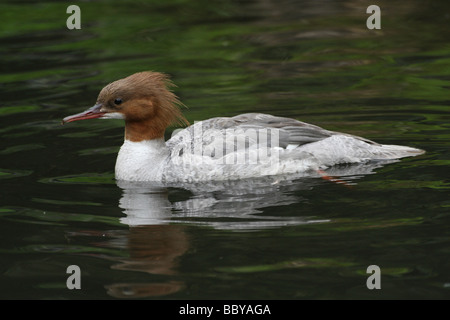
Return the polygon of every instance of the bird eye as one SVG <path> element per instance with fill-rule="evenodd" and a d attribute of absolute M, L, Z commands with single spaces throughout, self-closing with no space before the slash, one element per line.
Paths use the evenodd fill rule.
<path fill-rule="evenodd" d="M 114 104 L 119 105 L 123 102 L 122 99 L 118 98 L 117 97 L 114 101 Z"/>

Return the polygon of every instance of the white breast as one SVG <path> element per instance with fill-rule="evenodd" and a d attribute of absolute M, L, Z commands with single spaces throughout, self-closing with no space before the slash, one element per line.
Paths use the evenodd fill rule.
<path fill-rule="evenodd" d="M 163 138 L 157 139 L 134 142 L 126 140 L 120 149 L 116 162 L 115 173 L 116 179 L 120 180 L 137 181 L 160 181 L 164 167 L 169 157 L 169 152 L 166 146 Z"/>

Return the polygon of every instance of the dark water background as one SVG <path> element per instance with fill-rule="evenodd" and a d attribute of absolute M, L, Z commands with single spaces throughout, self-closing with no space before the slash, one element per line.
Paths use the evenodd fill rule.
<path fill-rule="evenodd" d="M 176 1 L 80 1 L 82 30 L 67 30 L 66 1 L 1 1 L 0 10 L 0 299 L 101 299 L 118 298 L 183 299 L 450 299 L 449 179 L 450 5 L 448 1 L 253 1 Z M 116 153 L 123 140 L 122 121 L 91 120 L 60 126 L 62 117 L 81 111 L 94 104 L 99 90 L 107 83 L 144 69 L 170 73 L 182 101 L 189 107 L 184 112 L 190 122 L 217 116 L 231 116 L 246 112 L 261 112 L 294 118 L 330 129 L 360 135 L 381 143 L 400 144 L 426 149 L 427 154 L 378 167 L 341 166 L 335 169 L 336 176 L 345 174 L 349 187 L 316 178 L 274 183 L 263 179 L 222 184 L 192 185 L 165 188 L 142 184 L 116 184 L 113 173 Z M 381 7 L 381 30 L 368 30 L 366 9 L 371 3 Z M 66 284 L 68 265 L 78 265 L 81 270 L 81 290 L 68 290 Z M 366 285 L 368 265 L 378 265 L 381 270 L 381 290 L 368 290 Z"/>

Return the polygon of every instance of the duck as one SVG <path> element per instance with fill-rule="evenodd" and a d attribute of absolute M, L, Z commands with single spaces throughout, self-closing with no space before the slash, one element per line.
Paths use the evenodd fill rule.
<path fill-rule="evenodd" d="M 306 174 L 313 172 L 321 172 L 336 165 L 362 163 L 392 160 L 424 154 L 424 150 L 406 146 L 381 144 L 368 139 L 350 134 L 327 130 L 315 125 L 290 118 L 261 113 L 247 113 L 229 117 L 215 117 L 190 124 L 181 111 L 184 105 L 175 94 L 173 90 L 175 86 L 167 74 L 153 71 L 142 71 L 107 84 L 100 92 L 94 106 L 82 112 L 65 117 L 62 124 L 89 119 L 123 119 L 125 124 L 124 141 L 118 153 L 115 168 L 115 179 L 121 181 L 138 181 L 170 183 L 235 180 L 268 176 Z M 174 130 L 171 138 L 165 141 L 165 130 L 172 125 L 182 125 L 183 129 Z"/>

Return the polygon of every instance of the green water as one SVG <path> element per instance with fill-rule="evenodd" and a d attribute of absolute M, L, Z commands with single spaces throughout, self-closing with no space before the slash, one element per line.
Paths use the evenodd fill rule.
<path fill-rule="evenodd" d="M 375 1 L 381 9 L 381 30 L 368 30 L 366 24 L 368 3 L 357 1 L 141 1 L 81 1 L 81 30 L 67 30 L 67 3 L 48 1 L 39 2 L 3 1 L 0 5 L 0 238 L 0 298 L 7 299 L 444 299 L 450 298 L 449 167 L 450 5 L 447 1 Z M 334 169 L 337 177 L 344 174 L 347 186 L 313 177 L 276 183 L 262 179 L 221 184 L 187 185 L 163 188 L 153 185 L 116 184 L 114 177 L 115 156 L 123 140 L 123 124 L 118 120 L 87 120 L 61 127 L 60 119 L 94 105 L 99 90 L 107 83 L 145 69 L 169 73 L 178 87 L 174 90 L 187 107 L 184 114 L 190 122 L 217 116 L 232 116 L 246 112 L 261 112 L 294 118 L 330 129 L 360 135 L 382 143 L 407 145 L 427 150 L 427 154 L 389 164 L 365 167 L 343 166 Z M 379 265 L 381 272 L 381 290 L 369 290 L 366 285 L 368 265 Z M 68 265 L 81 267 L 81 290 L 69 290 L 66 285 Z"/>

